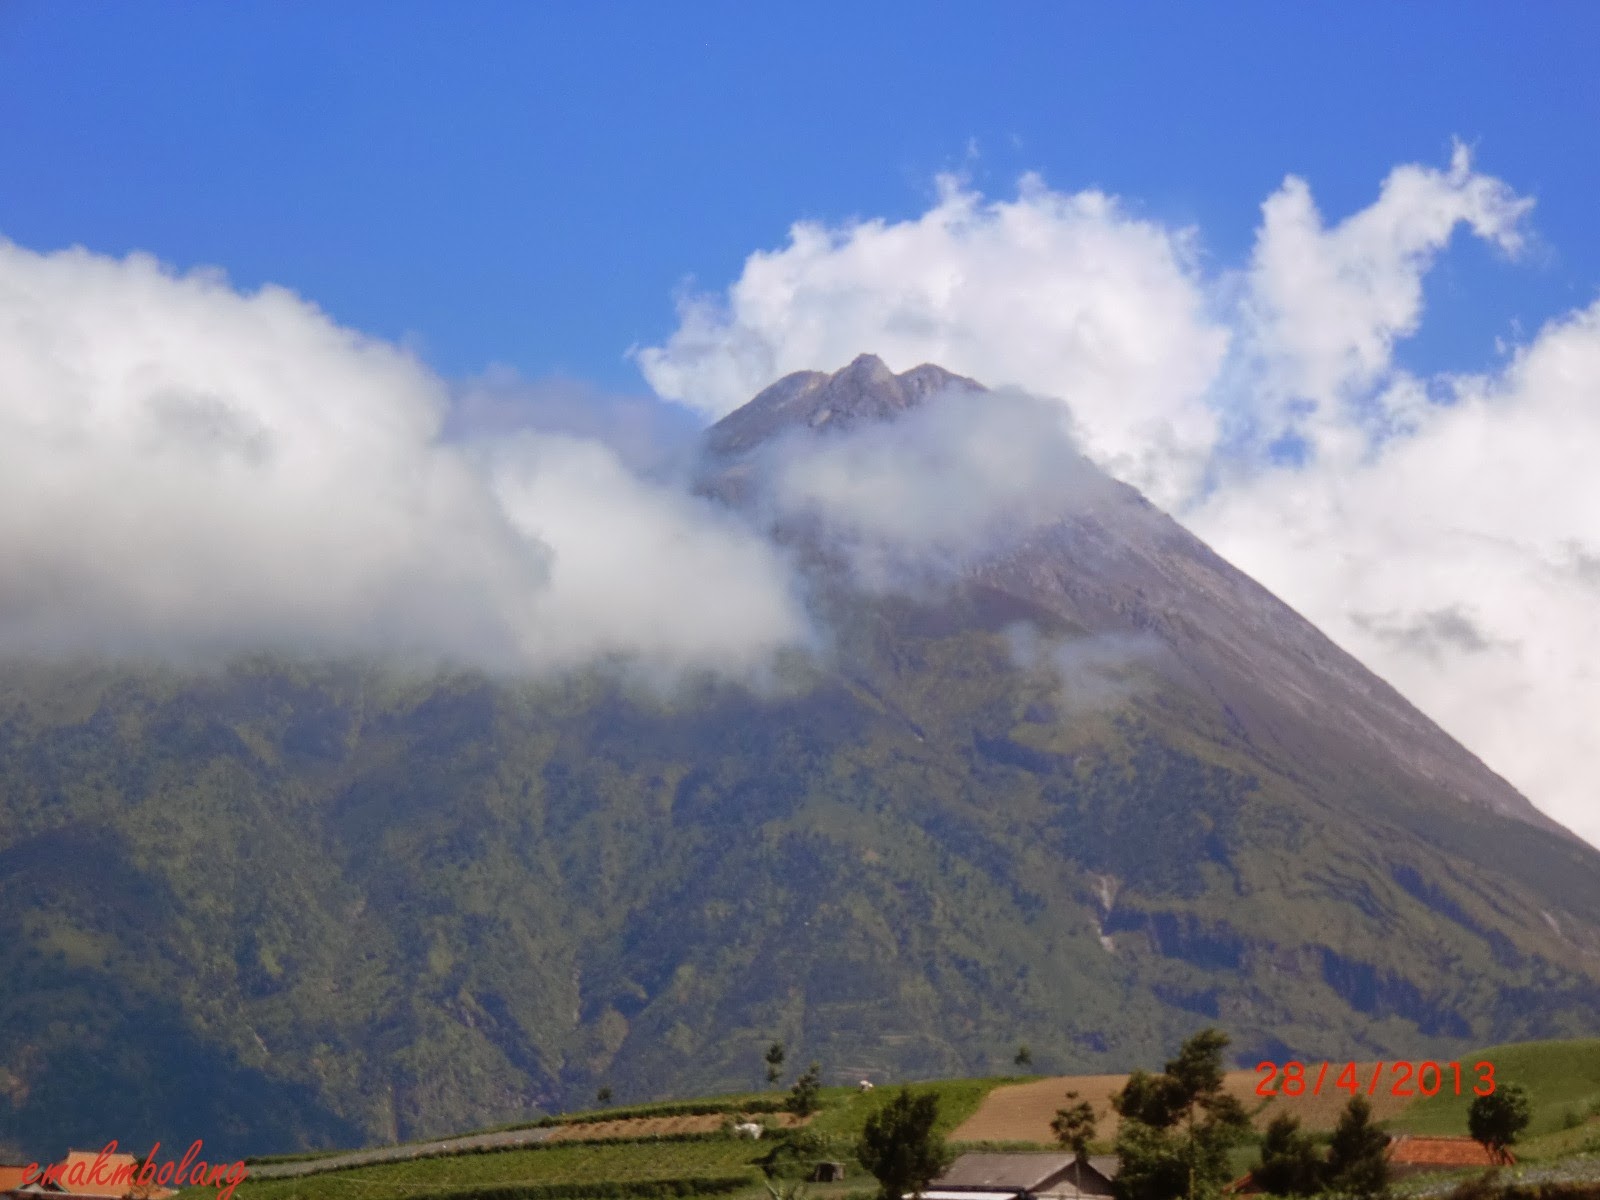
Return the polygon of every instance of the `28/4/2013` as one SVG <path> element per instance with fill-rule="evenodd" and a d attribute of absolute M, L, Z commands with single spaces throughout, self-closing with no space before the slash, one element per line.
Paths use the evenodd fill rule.
<path fill-rule="evenodd" d="M 1407 1061 L 1384 1062 L 1380 1060 L 1369 1067 L 1347 1061 L 1329 1086 L 1353 1095 L 1363 1092 L 1369 1096 L 1377 1093 L 1386 1065 L 1391 1073 L 1390 1094 L 1397 1097 L 1432 1096 L 1451 1086 L 1455 1096 L 1463 1094 L 1462 1064 L 1458 1062 L 1440 1063 L 1427 1061 L 1417 1064 Z M 1264 1060 L 1255 1069 L 1262 1076 L 1255 1090 L 1257 1095 L 1294 1097 L 1304 1095 L 1321 1096 L 1332 1068 L 1336 1065 L 1325 1061 L 1318 1065 L 1314 1078 L 1308 1075 L 1308 1065 L 1295 1060 L 1280 1065 Z M 1491 1095 L 1495 1089 L 1494 1063 L 1481 1061 L 1472 1065 L 1478 1079 L 1470 1085 L 1471 1095 Z"/>

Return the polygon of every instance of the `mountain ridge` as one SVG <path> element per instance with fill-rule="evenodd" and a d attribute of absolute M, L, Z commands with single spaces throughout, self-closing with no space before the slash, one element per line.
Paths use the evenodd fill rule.
<path fill-rule="evenodd" d="M 1480 765 L 1312 627 L 1122 485 L 1108 482 L 1063 520 L 1038 524 L 926 588 L 873 590 L 825 555 L 800 558 L 831 652 L 785 666 L 784 686 L 760 692 L 713 680 L 663 696 L 598 670 L 535 680 L 401 672 L 381 664 L 245 657 L 209 674 L 105 664 L 5 664 L 0 679 L 0 1150 L 41 1154 L 115 1130 L 133 1142 L 193 1129 L 221 1154 L 407 1139 L 574 1107 L 606 1084 L 620 1100 L 758 1083 L 773 1038 L 843 1082 L 983 1073 L 1006 1065 L 1021 1040 L 1049 1070 L 1153 1067 L 1198 1024 L 1223 1024 L 1243 1057 L 1349 1059 L 1447 1054 L 1495 1041 L 1590 1033 L 1600 1004 L 1600 852 L 1517 810 Z M 714 471 L 743 471 L 733 502 L 757 520 L 767 449 L 806 429 L 818 446 L 920 411 L 950 390 L 938 368 L 919 368 L 912 386 L 861 359 L 847 378 L 801 376 L 710 438 Z"/>
<path fill-rule="evenodd" d="M 1426 753 L 1413 767 L 1426 780 L 1455 788 L 1462 799 L 1575 838 L 1468 750 L 1444 732 L 1387 683 L 1260 584 L 1232 566 L 1170 516 L 1157 510 L 1137 489 L 1100 473 L 1085 460 L 1084 469 L 1096 472 L 1105 492 L 1118 497 L 1131 520 L 1116 529 L 1094 530 L 1118 539 L 1119 548 L 1143 555 L 1148 584 L 1159 582 L 1170 595 L 1174 590 L 1171 578 L 1162 578 L 1161 549 L 1206 569 L 1207 579 L 1184 579 L 1190 589 L 1183 598 L 1194 599 L 1197 584 L 1225 590 L 1220 603 L 1212 603 L 1207 636 L 1217 637 L 1216 616 L 1227 611 L 1277 616 L 1282 637 L 1287 617 L 1296 623 L 1297 650 L 1320 671 L 1337 670 L 1347 692 L 1363 693 L 1378 701 L 1382 711 L 1411 737 L 1426 737 Z M 744 455 L 785 432 L 803 427 L 836 429 L 891 421 L 941 391 L 988 392 L 982 384 L 927 363 L 896 375 L 877 356 L 865 352 L 837 372 L 802 371 L 782 377 L 707 431 L 706 446 L 718 458 Z M 1025 549 L 984 567 L 990 577 L 1013 589 L 1026 586 L 1058 607 L 1064 587 L 1063 580 L 1024 579 L 1034 565 L 1063 559 L 1045 549 L 1030 565 Z M 1136 583 L 1135 596 L 1143 605 L 1133 623 L 1172 638 L 1175 622 L 1155 620 L 1156 602 Z M 1290 701 L 1309 692 L 1297 664 L 1280 658 L 1266 668 L 1302 676 L 1276 692 L 1277 699 Z M 1394 751 L 1399 741 L 1368 719 L 1365 732 Z M 1181 607 L 1170 599 L 1162 615 L 1172 618 Z M 1246 660 L 1249 654 L 1236 638 L 1231 650 Z M 1085 533 L 1094 529 L 1094 516 L 1082 518 Z M 1146 539 L 1126 536 L 1141 527 Z"/>

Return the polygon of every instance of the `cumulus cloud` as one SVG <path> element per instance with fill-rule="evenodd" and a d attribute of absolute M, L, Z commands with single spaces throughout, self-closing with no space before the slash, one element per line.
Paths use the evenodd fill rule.
<path fill-rule="evenodd" d="M 1447 170 L 1405 164 L 1388 176 L 1375 203 L 1326 229 L 1306 181 L 1292 176 L 1265 202 L 1237 325 L 1239 353 L 1247 358 L 1245 414 L 1255 421 L 1260 437 L 1269 442 L 1288 437 L 1313 442 L 1321 454 L 1360 447 L 1363 409 L 1380 420 L 1377 437 L 1395 431 L 1380 419 L 1410 411 L 1415 389 L 1402 386 L 1373 391 L 1390 373 L 1396 341 L 1415 332 L 1422 316 L 1424 275 L 1460 225 L 1511 255 L 1523 247 L 1523 220 L 1533 205 L 1501 181 L 1472 171 L 1468 149 L 1457 144 Z"/>
<path fill-rule="evenodd" d="M 451 402 L 443 384 L 405 353 L 342 328 L 288 291 L 271 287 L 243 296 L 215 274 L 172 275 L 146 256 L 117 261 L 79 250 L 40 255 L 0 241 L 0 653 L 11 655 L 105 654 L 194 658 L 268 647 L 306 653 L 394 654 L 509 671 L 545 670 L 618 656 L 656 670 L 755 671 L 777 649 L 807 636 L 785 565 L 768 545 L 703 502 L 632 474 L 614 450 L 596 438 L 538 432 L 470 444 L 441 436 Z"/>
<path fill-rule="evenodd" d="M 1600 702 L 1600 532 L 1600 306 L 1552 322 L 1497 373 L 1420 379 L 1395 367 L 1394 349 L 1422 323 L 1426 272 L 1463 229 L 1513 257 L 1525 245 L 1531 202 L 1475 166 L 1459 145 L 1445 166 L 1399 165 L 1367 207 L 1331 223 L 1316 208 L 1308 182 L 1291 177 L 1266 201 L 1249 260 L 1208 272 L 1199 254 L 1199 233 L 1135 217 L 1123 203 L 1096 192 L 1060 194 L 1026 178 L 1014 200 L 992 201 L 949 179 L 932 209 L 914 220 L 795 225 L 783 247 L 753 254 L 725 295 L 685 298 L 678 329 L 663 345 L 636 352 L 641 369 L 659 393 L 716 416 L 788 370 L 835 367 L 870 349 L 899 371 L 928 360 L 993 385 L 1010 384 L 1064 401 L 1087 457 L 1147 494 L 1350 649 L 1551 814 L 1600 845 L 1600 804 L 1590 783 Z M 808 487 L 865 500 L 873 486 L 840 457 Z"/>
<path fill-rule="evenodd" d="M 1214 416 L 1202 398 L 1227 349 L 1227 330 L 1209 319 L 1196 263 L 1194 234 L 1133 217 L 1110 197 L 1094 191 L 1065 196 L 1027 176 L 1015 200 L 990 202 L 949 177 L 942 180 L 940 201 L 922 217 L 906 222 L 863 221 L 832 229 L 806 221 L 795 225 L 783 249 L 752 254 L 725 298 L 690 296 L 681 303 L 680 326 L 664 346 L 635 351 L 640 368 L 658 393 L 717 418 L 784 374 L 845 363 L 864 349 L 879 355 L 896 373 L 927 361 L 985 382 L 1063 398 L 1071 403 L 1089 454 L 1161 501 L 1169 503 L 1197 484 L 1199 469 L 1217 434 Z"/>
<path fill-rule="evenodd" d="M 561 377 L 525 379 L 511 367 L 496 364 L 481 374 L 453 385 L 443 425 L 443 437 L 452 441 L 493 439 L 527 431 L 565 435 L 602 444 L 633 472 L 656 478 L 680 476 L 688 470 L 697 449 L 703 423 L 680 405 L 665 403 L 650 395 L 627 395 L 604 391 L 583 380 Z"/>

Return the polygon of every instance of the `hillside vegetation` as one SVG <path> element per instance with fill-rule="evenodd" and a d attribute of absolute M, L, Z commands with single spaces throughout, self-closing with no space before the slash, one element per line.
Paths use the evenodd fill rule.
<path fill-rule="evenodd" d="M 247 1200 L 441 1200 L 585 1197 L 606 1198 L 728 1194 L 731 1200 L 757 1200 L 767 1195 L 763 1182 L 773 1170 L 792 1180 L 822 1157 L 847 1163 L 847 1178 L 842 1184 L 814 1185 L 808 1190 L 824 1200 L 872 1190 L 872 1182 L 853 1160 L 853 1147 L 867 1118 L 890 1100 L 894 1089 L 882 1088 L 861 1095 L 855 1089 L 827 1088 L 821 1096 L 822 1108 L 799 1132 L 770 1131 L 755 1143 L 718 1133 L 662 1139 L 632 1138 L 556 1143 L 536 1149 L 452 1155 L 312 1175 L 299 1179 L 246 1181 L 237 1194 Z M 1503 1045 L 1480 1049 L 1476 1057 L 1496 1062 L 1502 1080 L 1525 1087 L 1533 1101 L 1534 1121 L 1517 1152 L 1525 1163 L 1548 1163 L 1586 1150 L 1600 1151 L 1600 1059 L 1600 1040 Z M 1032 1108 L 1061 1104 L 1068 1089 L 1092 1098 L 1113 1089 L 1124 1076 L 957 1079 L 913 1084 L 940 1097 L 940 1129 L 956 1147 L 1004 1145 L 1053 1147 L 1051 1136 L 1034 1137 Z M 1393 1132 L 1465 1134 L 1465 1102 L 1444 1104 L 1442 1097 L 1407 1100 L 1379 1097 L 1381 1124 Z M 1324 1136 L 1331 1127 L 1339 1104 L 1325 1104 L 1309 1098 L 1289 1109 Z M 652 1117 L 622 1117 L 601 1126 L 592 1113 L 570 1117 L 572 1136 L 591 1138 Z M 769 1094 L 677 1102 L 676 1109 L 742 1111 L 741 1102 L 777 1100 Z M 1253 1095 L 1254 1072 L 1238 1072 L 1229 1078 L 1229 1090 L 1243 1097 Z M 1237 1171 L 1247 1170 L 1257 1153 L 1254 1141 L 1234 1155 Z M 1258 1133 L 1262 1116 L 1294 1102 L 1284 1099 L 1269 1105 L 1254 1101 Z M 1109 1151 L 1112 1131 L 1102 1124 L 1098 1150 Z M 773 1152 L 798 1136 L 797 1155 Z M 1569 1113 L 1589 1113 L 1587 1126 L 1571 1125 Z M 1019 1096 L 1031 1097 L 1024 1115 L 1013 1102 Z"/>
<path fill-rule="evenodd" d="M 829 1065 L 828 1083 L 996 1075 L 1025 1039 L 1042 1071 L 1105 1072 L 1152 1065 L 1198 1025 L 1226 1026 L 1242 1060 L 1449 1058 L 1490 1042 L 1590 1035 L 1600 1003 L 1600 853 L 1565 833 L 1327 638 L 1149 504 L 1083 463 L 1083 503 L 912 587 L 864 587 L 840 542 L 783 529 L 828 645 L 754 689 L 698 680 L 667 693 L 600 670 L 535 680 L 254 657 L 207 670 L 0 663 L 0 1154 L 46 1155 L 114 1129 L 130 1144 L 201 1130 L 216 1154 L 394 1142 L 544 1116 L 588 1103 L 603 1085 L 622 1103 L 756 1086 L 771 1039 Z M 901 412 L 952 378 L 928 366 L 898 377 L 868 358 L 841 372 L 761 396 L 721 425 L 709 495 L 756 487 L 767 435 L 826 411 L 828 430 Z"/>

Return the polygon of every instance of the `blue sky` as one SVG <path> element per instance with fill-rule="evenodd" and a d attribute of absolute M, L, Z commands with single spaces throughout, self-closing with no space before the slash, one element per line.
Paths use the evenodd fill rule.
<path fill-rule="evenodd" d="M 558 371 L 626 391 L 644 387 L 625 350 L 662 339 L 675 324 L 671 297 L 688 275 L 708 289 L 727 285 L 751 250 L 779 245 L 795 219 L 904 218 L 927 208 L 937 172 L 963 169 L 985 194 L 1009 197 L 1022 170 L 1037 170 L 1055 189 L 1105 188 L 1165 222 L 1199 225 L 1207 252 L 1228 263 L 1247 252 L 1262 200 L 1291 172 L 1306 176 L 1330 217 L 1361 207 L 1394 163 L 1444 161 L 1454 136 L 1475 146 L 1478 165 L 1536 200 L 1542 253 L 1510 270 L 1487 248 L 1465 245 L 1429 277 L 1430 323 L 1403 355 L 1425 366 L 1481 364 L 1514 317 L 1528 326 L 1590 297 L 1600 276 L 1594 197 L 1600 193 L 1600 91 L 1591 80 L 1600 41 L 1600 10 L 1584 3 L 1498 4 L 530 4 L 64 4 L 12 0 L 0 5 L 0 234 L 35 250 L 79 244 L 114 255 L 144 249 L 177 266 L 220 265 L 241 288 L 280 282 L 359 330 L 409 342 L 445 375 L 465 375 L 499 361 L 534 377 Z"/>
<path fill-rule="evenodd" d="M 199 654 L 269 647 L 418 653 L 541 673 L 624 657 L 662 673 L 707 669 L 757 679 L 781 649 L 825 644 L 785 558 L 756 530 L 648 468 L 669 444 L 790 370 L 838 367 L 869 350 L 900 371 L 925 360 L 1047 401 L 1055 442 L 1015 423 L 940 428 L 956 442 L 812 480 L 842 521 L 871 494 L 927 498 L 894 513 L 935 546 L 950 514 L 1042 512 L 1063 444 L 1135 486 L 1320 627 L 1540 805 L 1600 845 L 1593 789 L 1600 660 L 1600 138 L 1600 7 L 1592 3 L 867 4 L 595 3 L 0 3 L 0 650 Z M 967 476 L 925 478 L 928 462 L 966 464 Z"/>

